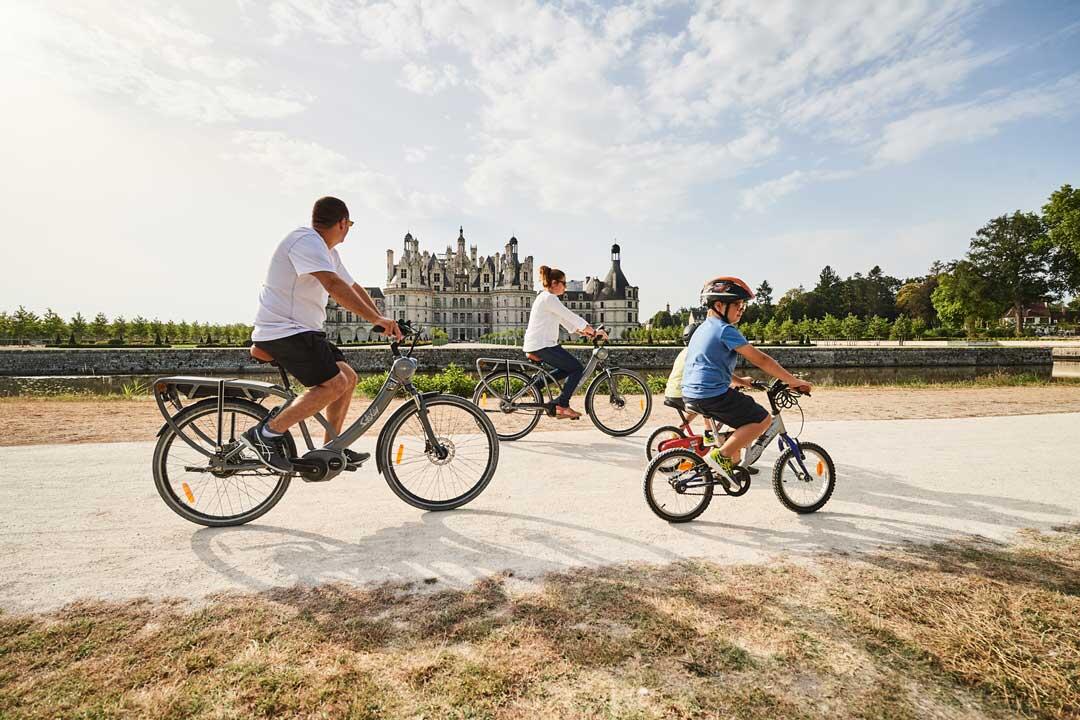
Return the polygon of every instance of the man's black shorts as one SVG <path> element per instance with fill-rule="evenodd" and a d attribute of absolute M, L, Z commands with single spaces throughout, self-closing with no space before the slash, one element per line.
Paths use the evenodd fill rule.
<path fill-rule="evenodd" d="M 256 346 L 271 354 L 278 363 L 304 385 L 308 387 L 319 385 L 335 377 L 341 371 L 336 363 L 340 361 L 347 362 L 341 350 L 327 340 L 324 332 L 307 331 L 274 340 L 254 342 Z"/>
<path fill-rule="evenodd" d="M 768 411 L 751 398 L 748 394 L 731 389 L 722 395 L 710 398 L 700 399 L 685 398 L 687 409 L 697 412 L 718 420 L 733 428 L 738 428 L 748 424 L 761 422 L 769 416 Z"/>

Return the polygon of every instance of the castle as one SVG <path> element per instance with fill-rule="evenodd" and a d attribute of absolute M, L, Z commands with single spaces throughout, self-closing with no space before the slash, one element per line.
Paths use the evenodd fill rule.
<path fill-rule="evenodd" d="M 473 244 L 467 254 L 463 228 L 459 228 L 456 249 L 448 245 L 443 255 L 419 250 L 419 240 L 408 233 L 404 236 L 404 252 L 396 263 L 393 249 L 387 249 L 387 284 L 382 290 L 367 288 L 380 310 L 390 317 L 423 326 L 443 328 L 451 341 L 475 341 L 485 334 L 509 331 L 524 332 L 533 300 L 539 288 L 534 285 L 535 274 L 533 256 L 519 258 L 519 240 L 512 236 L 499 254 L 479 257 Z M 605 324 L 612 338 L 618 338 L 629 328 L 638 327 L 638 288 L 630 285 L 621 269 L 620 247 L 616 244 L 611 247 L 612 266 L 604 280 L 589 276 L 583 281 L 570 281 L 561 300 L 572 310 L 594 325 Z M 345 343 L 369 339 L 371 326 L 343 310 L 331 299 L 328 305 L 326 330 L 330 339 Z"/>

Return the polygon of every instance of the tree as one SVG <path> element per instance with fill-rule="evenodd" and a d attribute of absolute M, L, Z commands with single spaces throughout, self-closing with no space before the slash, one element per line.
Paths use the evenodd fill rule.
<path fill-rule="evenodd" d="M 758 317 L 766 322 L 771 319 L 774 310 L 773 306 L 772 297 L 773 289 L 767 280 L 763 280 L 755 292 L 755 299 L 753 306 L 757 308 Z"/>
<path fill-rule="evenodd" d="M 49 339 L 55 341 L 60 338 L 66 329 L 66 324 L 62 318 L 50 308 L 47 308 L 46 312 L 42 318 L 41 323 L 42 332 Z"/>
<path fill-rule="evenodd" d="M 1017 211 L 1011 216 L 1004 215 L 992 220 L 977 232 L 970 245 L 968 259 L 974 272 L 986 280 L 986 290 L 1012 310 L 1016 323 L 1015 333 L 1018 337 L 1023 333 L 1022 318 L 1024 306 L 1044 299 L 1050 290 L 1049 250 L 1041 218 L 1034 214 Z"/>
<path fill-rule="evenodd" d="M 841 333 L 844 339 L 851 340 L 860 340 L 865 334 L 865 325 L 863 321 L 853 314 L 848 314 L 841 322 Z"/>
<path fill-rule="evenodd" d="M 112 339 L 122 344 L 125 342 L 125 335 L 127 331 L 128 324 L 123 316 L 117 316 L 110 325 L 109 330 Z"/>
<path fill-rule="evenodd" d="M 775 308 L 769 317 L 777 317 L 781 319 L 791 319 L 797 321 L 807 316 L 807 294 L 802 286 L 789 289 L 781 298 Z"/>
<path fill-rule="evenodd" d="M 798 336 L 797 325 L 790 319 L 786 319 L 780 326 L 778 330 L 779 339 L 785 343 L 790 340 L 797 340 Z"/>
<path fill-rule="evenodd" d="M 106 339 L 110 323 L 107 317 L 104 313 L 98 312 L 91 323 L 89 329 L 90 333 L 94 340 L 99 340 Z"/>
<path fill-rule="evenodd" d="M 674 326 L 675 322 L 670 311 L 665 309 L 659 311 L 653 315 L 649 322 L 653 328 L 661 328 Z"/>
<path fill-rule="evenodd" d="M 79 339 L 86 333 L 88 325 L 85 318 L 81 314 L 81 312 L 77 312 L 71 319 L 68 325 L 73 340 L 72 344 L 79 342 Z"/>
<path fill-rule="evenodd" d="M 841 321 L 830 313 L 827 313 L 819 323 L 819 332 L 821 337 L 827 339 L 838 339 L 842 337 L 842 325 Z"/>
<path fill-rule="evenodd" d="M 867 321 L 866 328 L 866 334 L 869 338 L 878 339 L 884 339 L 888 338 L 891 328 L 889 321 L 881 316 L 875 315 Z"/>
<path fill-rule="evenodd" d="M 889 337 L 896 340 L 903 341 L 912 337 L 912 321 L 905 315 L 900 315 L 893 323 L 889 333 Z"/>
<path fill-rule="evenodd" d="M 1075 293 L 1080 291 L 1080 189 L 1074 190 L 1070 185 L 1066 184 L 1052 194 L 1042 209 L 1043 214 L 1042 219 L 1047 231 L 1047 238 L 1051 254 L 1051 267 L 1056 283 L 1060 289 Z"/>
<path fill-rule="evenodd" d="M 975 329 L 979 322 L 993 322 L 1000 318 L 1003 305 L 1001 301 L 994 298 L 988 281 L 978 273 L 970 262 L 963 260 L 955 262 L 951 271 L 939 276 L 939 284 L 931 296 L 937 314 L 944 322 L 953 327 L 965 327 L 969 336 L 975 334 Z"/>
<path fill-rule="evenodd" d="M 921 279 L 910 280 L 902 285 L 896 293 L 895 307 L 901 313 L 911 318 L 920 318 L 927 324 L 933 324 L 937 319 L 937 314 L 932 301 L 932 295 L 938 284 L 937 274 L 933 274 Z"/>
<path fill-rule="evenodd" d="M 13 322 L 12 317 L 6 311 L 0 311 L 0 339 L 3 339 L 6 343 L 13 335 Z"/>
<path fill-rule="evenodd" d="M 136 315 L 130 322 L 128 328 L 128 332 L 131 338 L 137 342 L 145 342 L 150 334 L 149 320 L 140 315 Z"/>
<path fill-rule="evenodd" d="M 40 336 L 41 330 L 39 317 L 31 311 L 27 310 L 24 306 L 20 305 L 12 317 L 12 333 L 16 341 L 32 339 Z"/>

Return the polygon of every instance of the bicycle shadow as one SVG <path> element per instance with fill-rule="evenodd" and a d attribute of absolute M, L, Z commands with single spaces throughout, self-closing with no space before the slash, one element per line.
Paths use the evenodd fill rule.
<path fill-rule="evenodd" d="M 636 435 L 624 437 L 611 437 L 596 431 L 595 437 L 591 439 L 587 436 L 571 444 L 563 437 L 558 440 L 548 440 L 542 437 L 544 433 L 540 433 L 512 442 L 511 452 L 518 451 L 539 455 L 545 457 L 557 457 L 580 461 L 597 462 L 615 467 L 632 469 L 639 472 L 643 471 L 647 462 L 644 449 L 646 438 Z M 503 446 L 505 452 L 510 443 Z M 592 431 L 579 431 L 586 434 Z"/>
<path fill-rule="evenodd" d="M 761 552 L 791 554 L 802 557 L 812 557 L 823 552 L 852 553 L 879 549 L 886 546 L 931 545 L 950 541 L 962 536 L 985 538 L 980 530 L 1002 535 L 1001 528 L 1010 533 L 1025 528 L 1048 529 L 1075 516 L 1075 511 L 1065 505 L 994 495 L 937 490 L 906 481 L 901 476 L 849 465 L 837 467 L 838 487 L 830 502 L 858 505 L 867 509 L 865 513 L 831 511 L 828 506 L 817 513 L 793 516 L 796 527 L 790 530 L 700 519 L 689 524 L 673 525 L 679 532 L 704 539 L 721 541 Z M 756 480 L 751 492 L 773 492 L 766 477 L 765 482 Z M 731 499 L 718 496 L 704 518 L 720 504 Z M 899 512 L 919 519 L 897 518 Z M 789 512 L 778 506 L 778 512 Z"/>
<path fill-rule="evenodd" d="M 681 559 L 682 555 L 626 535 L 573 523 L 519 513 L 464 508 L 448 513 L 423 513 L 417 521 L 379 530 L 355 543 L 311 531 L 268 525 L 252 524 L 229 528 L 206 528 L 196 531 L 190 540 L 193 553 L 207 566 L 239 586 L 258 592 L 295 584 L 314 585 L 337 581 L 355 584 L 442 582 L 441 586 L 462 589 L 499 571 L 526 577 L 583 566 L 602 566 L 616 562 L 611 556 L 591 550 L 601 540 L 634 549 L 642 561 L 663 563 Z M 493 540 L 482 524 L 490 522 L 513 526 L 502 541 Z M 244 569 L 253 566 L 271 570 L 271 582 Z M 469 533 L 472 521 L 483 521 Z"/>

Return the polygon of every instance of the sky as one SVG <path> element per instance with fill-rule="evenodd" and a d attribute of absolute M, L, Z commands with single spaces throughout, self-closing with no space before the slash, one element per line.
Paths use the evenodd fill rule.
<path fill-rule="evenodd" d="M 726 273 L 783 290 L 812 285 L 826 263 L 845 276 L 877 266 L 899 278 L 922 275 L 933 261 L 960 258 L 976 230 L 993 217 L 1018 210 L 1037 211 L 1058 186 L 1080 183 L 1080 3 L 856 0 L 633 1 L 624 3 L 451 0 L 192 0 L 184 3 L 4 0 L 0 5 L 0 84 L 6 99 L 0 120 L 0 310 L 29 309 L 221 322 L 250 322 L 271 252 L 286 233 L 310 222 L 310 205 L 323 194 L 345 199 L 355 224 L 340 252 L 352 275 L 365 286 L 385 283 L 387 248 L 400 254 L 406 231 L 419 238 L 421 248 L 441 253 L 463 231 L 482 256 L 499 252 L 513 233 L 524 253 L 577 279 L 607 273 L 612 241 L 620 243 L 624 273 L 640 289 L 642 314 L 693 303 L 704 279 Z"/>

